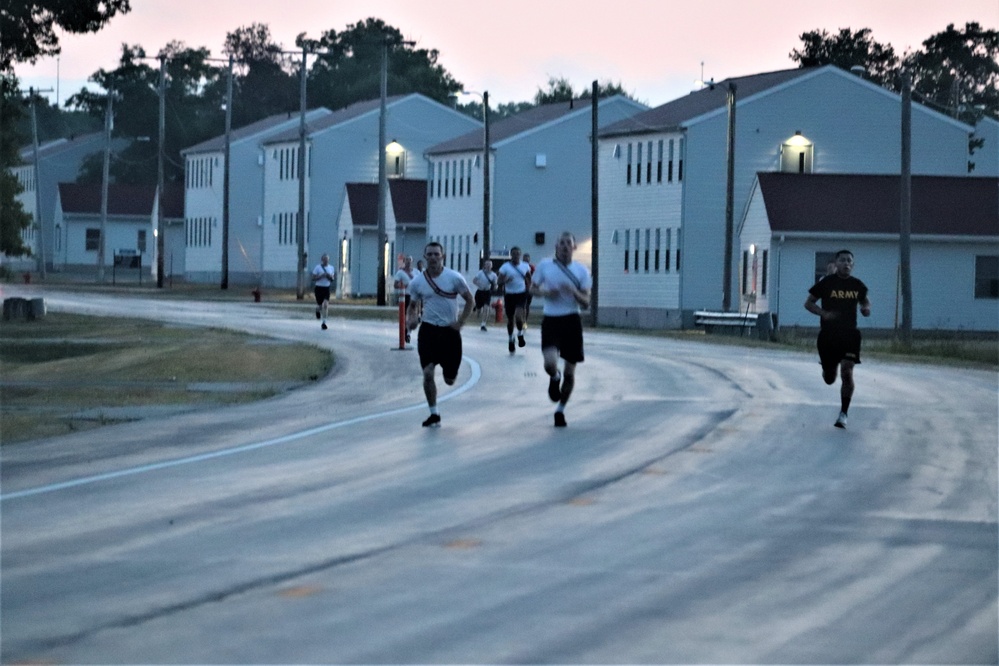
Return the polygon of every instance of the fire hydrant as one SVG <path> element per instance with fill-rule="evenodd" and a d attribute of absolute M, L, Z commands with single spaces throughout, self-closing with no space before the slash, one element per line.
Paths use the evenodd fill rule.
<path fill-rule="evenodd" d="M 503 323 L 503 302 L 502 298 L 495 300 L 492 307 L 496 310 L 495 319 L 496 324 Z"/>

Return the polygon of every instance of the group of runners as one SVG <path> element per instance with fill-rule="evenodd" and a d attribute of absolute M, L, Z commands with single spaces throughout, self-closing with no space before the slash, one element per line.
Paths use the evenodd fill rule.
<path fill-rule="evenodd" d="M 417 348 L 423 375 L 423 388 L 431 415 L 421 424 L 425 427 L 439 427 L 442 419 L 437 405 L 436 366 L 441 366 L 444 383 L 454 385 L 462 359 L 461 329 L 474 310 L 479 313 L 480 330 L 486 330 L 486 316 L 493 291 L 500 285 L 504 286 L 504 304 L 507 314 L 508 350 L 513 355 L 518 347 L 526 346 L 527 311 L 532 295 L 544 298 L 541 340 L 544 369 L 549 378 L 548 397 L 556 404 L 554 426 L 566 427 L 565 408 L 574 389 L 576 365 L 584 360 L 581 310 L 589 307 L 592 280 L 587 267 L 572 258 L 577 245 L 572 232 L 561 233 L 552 256 L 533 266 L 519 248 L 512 248 L 510 258 L 495 274 L 488 259 L 473 280 L 477 290 L 473 296 L 462 274 L 446 266 L 443 245 L 434 241 L 425 245 L 423 270 L 413 270 L 411 256 L 396 276 L 396 287 L 405 290 L 406 314 L 406 341 L 410 342 L 410 332 L 419 327 Z M 854 253 L 844 249 L 836 253 L 834 270 L 810 287 L 804 308 L 821 318 L 817 344 L 824 382 L 831 386 L 840 376 L 840 411 L 834 426 L 846 429 L 850 404 L 855 389 L 853 369 L 860 362 L 861 334 L 857 326 L 857 311 L 867 318 L 871 312 L 867 286 L 853 275 Z M 317 311 L 324 330 L 333 275 L 325 253 L 313 272 Z M 458 309 L 458 296 L 463 299 L 463 309 Z"/>

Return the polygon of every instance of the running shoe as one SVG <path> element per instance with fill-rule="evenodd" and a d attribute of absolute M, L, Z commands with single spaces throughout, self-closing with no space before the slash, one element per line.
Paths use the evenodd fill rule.
<path fill-rule="evenodd" d="M 411 342 L 411 335 L 408 333 L 406 333 L 405 336 L 405 341 L 407 344 Z"/>
<path fill-rule="evenodd" d="M 526 346 L 526 342 L 525 338 L 523 334 L 519 334 L 518 337 L 518 346 L 522 348 Z"/>
<path fill-rule="evenodd" d="M 567 423 L 563 412 L 556 412 L 554 415 L 554 427 L 566 427 Z"/>
<path fill-rule="evenodd" d="M 326 322 L 323 322 L 321 326 L 322 331 L 323 330 L 327 330 L 328 328 Z"/>
<path fill-rule="evenodd" d="M 515 344 L 513 339 L 512 338 L 509 340 L 508 347 L 509 353 L 514 354 L 516 349 Z"/>
<path fill-rule="evenodd" d="M 316 319 L 320 319 L 321 317 L 321 313 L 319 309 L 318 308 L 315 312 Z"/>
<path fill-rule="evenodd" d="M 559 402 L 561 396 L 560 389 L 560 380 L 554 377 L 550 377 L 548 391 L 548 396 L 552 402 Z"/>
<path fill-rule="evenodd" d="M 848 418 L 846 413 L 841 412 L 833 426 L 838 427 L 836 428 L 846 429 Z"/>
<path fill-rule="evenodd" d="M 441 418 L 439 414 L 431 414 L 422 424 L 423 427 L 440 427 L 441 422 Z"/>
<path fill-rule="evenodd" d="M 483 325 L 480 325 L 480 330 L 484 332 L 487 331 L 487 327 L 485 324 L 481 324 Z"/>

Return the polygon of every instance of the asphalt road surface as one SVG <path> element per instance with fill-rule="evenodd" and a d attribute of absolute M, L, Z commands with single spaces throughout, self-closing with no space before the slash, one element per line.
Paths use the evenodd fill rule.
<path fill-rule="evenodd" d="M 957 663 L 996 664 L 999 659 L 997 492 L 997 375 L 993 372 L 866 360 L 856 371 L 858 386 L 846 431 L 831 427 L 838 411 L 838 388 L 823 384 L 815 355 L 589 331 L 565 430 L 553 428 L 536 327 L 528 331 L 528 346 L 510 357 L 501 329 L 464 329 L 465 360 L 454 388 L 441 387 L 443 428 L 420 428 L 426 412 L 416 351 L 397 351 L 397 330 L 392 324 L 335 319 L 321 332 L 309 306 L 275 309 L 253 304 L 149 301 L 46 292 L 49 310 L 145 316 L 198 325 L 222 325 L 332 348 L 338 360 L 335 372 L 320 383 L 258 403 L 130 423 L 3 449 L 0 551 L 0 657 L 3 663 Z"/>

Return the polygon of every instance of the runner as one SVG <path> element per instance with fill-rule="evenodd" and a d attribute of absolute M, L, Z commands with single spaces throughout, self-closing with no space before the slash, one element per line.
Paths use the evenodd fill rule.
<path fill-rule="evenodd" d="M 839 428 L 846 428 L 849 408 L 855 388 L 853 373 L 854 365 L 860 363 L 861 334 L 857 326 L 857 309 L 859 304 L 861 315 L 869 318 L 871 310 L 867 285 L 853 276 L 854 256 L 850 250 L 840 250 L 835 257 L 836 271 L 824 277 L 809 289 L 809 295 L 804 305 L 805 309 L 820 317 L 820 329 L 817 340 L 817 345 L 825 383 L 829 385 L 835 384 L 838 368 L 841 379 L 841 411 L 834 425 Z"/>
<path fill-rule="evenodd" d="M 414 330 L 419 324 L 418 351 L 423 372 L 423 387 L 431 415 L 421 424 L 425 427 L 439 427 L 441 420 L 437 404 L 437 389 L 435 381 L 435 367 L 441 365 L 444 380 L 447 385 L 454 385 L 462 358 L 462 341 L 460 331 L 473 308 L 473 298 L 463 277 L 460 273 L 444 266 L 445 254 L 441 243 L 431 242 L 425 248 L 426 269 L 411 280 L 409 288 L 411 299 L 407 314 L 407 330 Z M 459 295 L 464 299 L 464 308 L 459 316 L 456 299 Z M 421 324 L 419 311 L 421 302 L 423 307 Z"/>

